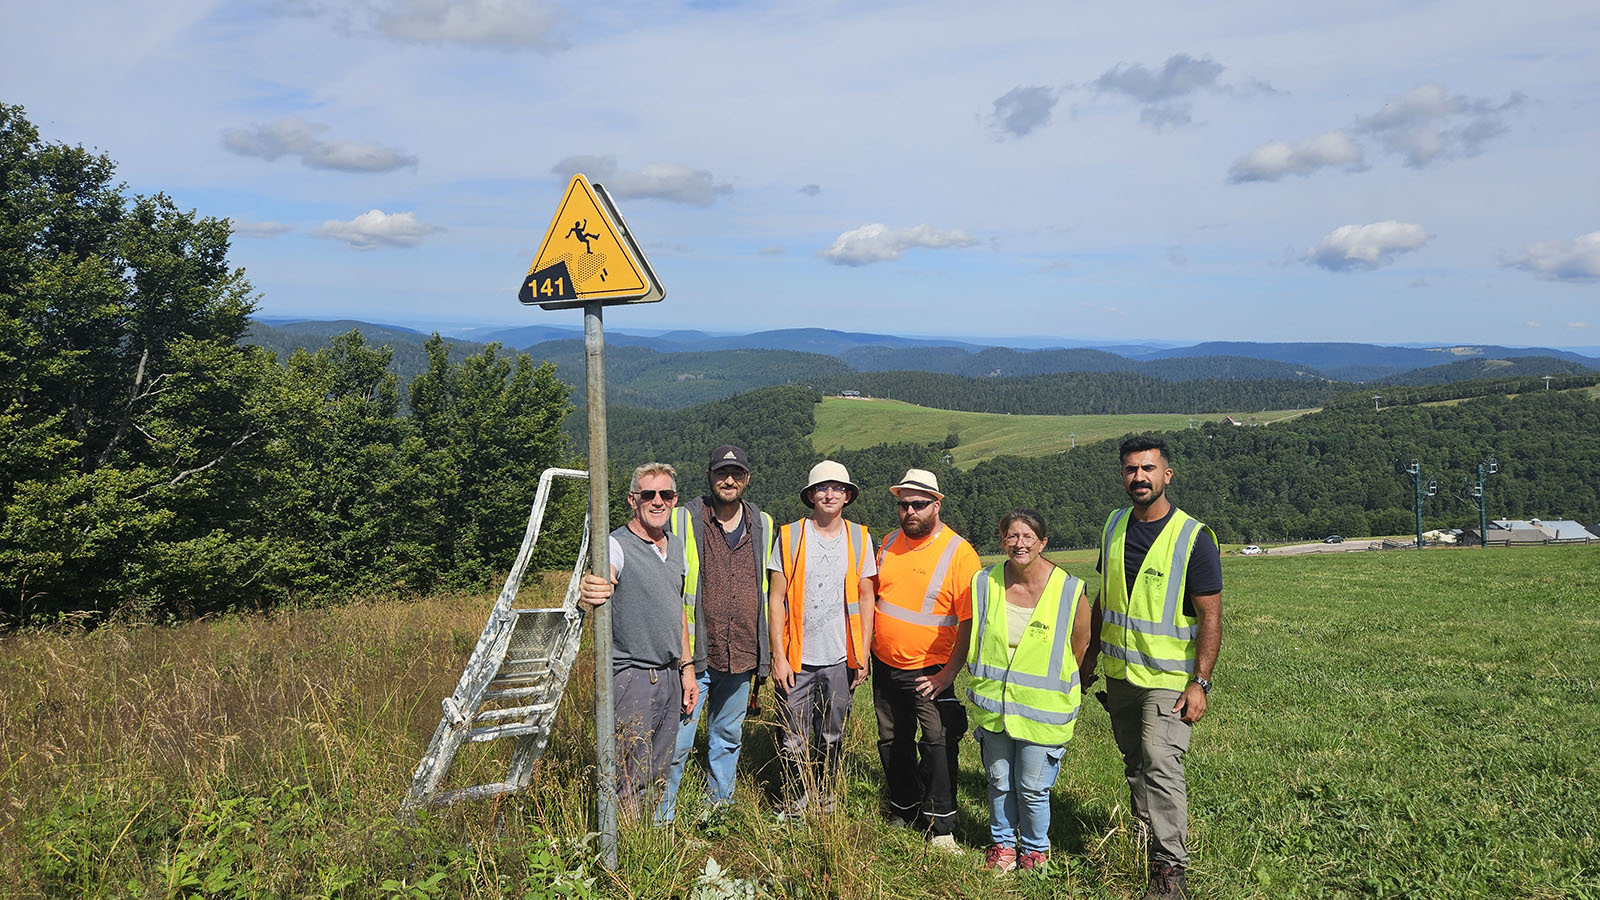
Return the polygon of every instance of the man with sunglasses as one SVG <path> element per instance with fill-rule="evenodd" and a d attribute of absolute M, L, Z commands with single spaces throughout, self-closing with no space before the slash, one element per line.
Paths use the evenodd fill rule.
<path fill-rule="evenodd" d="M 678 788 L 694 744 L 702 710 L 708 709 L 707 815 L 732 803 L 744 721 L 753 680 L 767 675 L 769 664 L 767 613 L 768 572 L 774 528 L 771 517 L 743 498 L 751 478 L 747 456 L 741 448 L 725 444 L 711 451 L 706 474 L 709 493 L 672 511 L 670 531 L 683 541 L 687 560 L 684 606 L 701 700 L 680 727 L 657 821 L 670 822 L 674 819 Z"/>
<path fill-rule="evenodd" d="M 971 584 L 981 562 L 970 544 L 943 524 L 940 517 L 942 496 L 934 473 L 913 468 L 890 490 L 897 502 L 900 528 L 886 536 L 878 553 L 876 602 L 872 637 L 874 698 L 879 728 L 879 751 L 889 789 L 891 824 L 916 824 L 928 833 L 930 846 L 943 851 L 961 852 L 953 837 L 959 741 L 967 729 L 967 715 L 951 686 L 967 656 L 972 618 Z"/>
<path fill-rule="evenodd" d="M 611 601 L 614 710 L 617 732 L 618 798 L 623 807 L 638 815 L 648 792 L 653 792 L 665 781 L 681 718 L 695 708 L 698 695 L 683 599 L 686 564 L 682 541 L 666 529 L 677 496 L 674 468 L 660 462 L 637 467 L 630 480 L 628 502 L 634 517 L 609 535 L 610 580 L 587 573 L 580 584 L 580 600 L 592 607 Z"/>

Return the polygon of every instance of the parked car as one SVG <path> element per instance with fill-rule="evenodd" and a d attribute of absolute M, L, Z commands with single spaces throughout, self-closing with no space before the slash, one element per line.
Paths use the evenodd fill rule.
<path fill-rule="evenodd" d="M 1257 545 L 1251 544 L 1242 547 L 1240 551 L 1241 555 L 1261 555 L 1263 552 L 1262 548 Z"/>
<path fill-rule="evenodd" d="M 1323 543 L 1334 544 L 1342 543 L 1346 540 L 1343 536 L 1336 534 L 1331 534 L 1323 539 Z"/>

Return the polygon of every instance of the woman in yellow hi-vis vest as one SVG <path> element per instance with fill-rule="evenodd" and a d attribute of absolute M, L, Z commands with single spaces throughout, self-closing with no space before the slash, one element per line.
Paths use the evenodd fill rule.
<path fill-rule="evenodd" d="M 1030 869 L 1045 863 L 1049 849 L 1049 796 L 1080 707 L 1079 665 L 1089 644 L 1090 607 L 1082 582 L 1043 557 L 1048 531 L 1038 512 L 1021 508 L 1008 511 L 999 524 L 1006 561 L 978 572 L 973 579 L 973 637 L 968 651 L 969 699 L 988 784 L 991 845 L 985 856 L 985 868 L 1000 876 L 1016 868 Z"/>

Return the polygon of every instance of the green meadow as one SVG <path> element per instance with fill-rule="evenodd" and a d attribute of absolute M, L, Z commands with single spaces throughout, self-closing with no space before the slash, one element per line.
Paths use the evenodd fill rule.
<path fill-rule="evenodd" d="M 112 625 L 86 632 L 63 626 L 0 637 L 0 894 L 19 897 L 700 898 L 1142 897 L 1144 860 L 1127 815 L 1126 789 L 1103 711 L 1089 701 L 1053 795 L 1053 861 L 1046 870 L 994 880 L 979 871 L 988 818 L 975 744 L 963 742 L 958 838 L 970 852 L 958 859 L 928 853 L 918 836 L 884 827 L 870 695 L 859 691 L 848 739 L 845 801 L 835 814 L 784 827 L 772 820 L 774 714 L 769 690 L 747 732 L 739 799 L 730 815 L 699 826 L 701 771 L 691 764 L 675 829 L 624 824 L 617 873 L 593 863 L 591 680 L 587 651 L 570 686 L 555 738 L 526 793 L 426 814 L 414 825 L 395 817 L 412 771 L 493 601 L 489 596 L 456 596 L 230 616 L 174 626 Z M 1223 898 L 1368 897 L 1600 898 L 1599 747 L 1600 548 L 1555 548 L 1461 549 L 1291 557 L 1225 557 L 1224 644 L 1211 703 L 1188 758 L 1194 896 Z M 484 746 L 458 760 L 453 784 L 499 780 L 506 749 Z M 1094 581 L 1091 558 L 1066 557 L 1068 570 Z"/>
<path fill-rule="evenodd" d="M 945 410 L 919 406 L 895 400 L 825 397 L 816 408 L 812 443 L 817 452 L 825 454 L 836 449 L 858 450 L 886 443 L 930 443 L 944 441 L 949 434 L 959 435 L 959 444 L 950 451 L 953 463 L 964 470 L 999 455 L 1040 456 L 1067 450 L 1076 444 L 1115 438 L 1131 433 L 1182 429 L 1192 422 L 1221 421 L 1228 413 L 1097 415 L 1012 415 Z M 1237 420 L 1264 424 L 1289 419 L 1314 410 L 1305 409 L 1232 414 Z"/>

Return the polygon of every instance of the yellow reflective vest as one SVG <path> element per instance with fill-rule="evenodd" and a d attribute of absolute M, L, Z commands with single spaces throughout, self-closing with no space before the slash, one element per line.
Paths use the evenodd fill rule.
<path fill-rule="evenodd" d="M 1216 538 L 1210 528 L 1177 508 L 1150 548 L 1128 593 L 1124 562 L 1124 545 L 1132 508 L 1123 508 L 1110 513 L 1104 530 L 1101 557 L 1103 584 L 1100 603 L 1102 611 L 1100 672 L 1108 677 L 1118 678 L 1143 687 L 1183 691 L 1195 673 L 1197 620 L 1183 611 L 1188 562 L 1201 528 Z"/>
<path fill-rule="evenodd" d="M 1057 566 L 1052 572 L 1014 653 L 1009 647 L 1003 561 L 975 574 L 972 587 L 974 633 L 966 663 L 969 674 L 968 698 L 975 708 L 970 718 L 978 726 L 1032 743 L 1059 746 L 1071 740 L 1082 699 L 1078 666 L 1071 650 L 1072 624 L 1084 592 L 1081 581 Z"/>
<path fill-rule="evenodd" d="M 683 599 L 690 640 L 690 647 L 697 669 L 703 669 L 705 661 L 704 620 L 699 616 L 700 576 L 699 562 L 704 534 L 696 531 L 695 526 L 705 507 L 704 498 L 695 498 L 685 505 L 673 508 L 669 522 L 669 531 L 684 538 L 687 571 Z M 775 526 L 770 515 L 746 503 L 747 512 L 755 509 L 759 514 L 748 518 L 752 544 L 755 548 L 756 580 L 759 597 L 758 603 L 757 640 L 758 674 L 766 677 L 770 663 L 769 639 L 767 621 L 768 590 L 770 581 L 769 569 Z"/>

